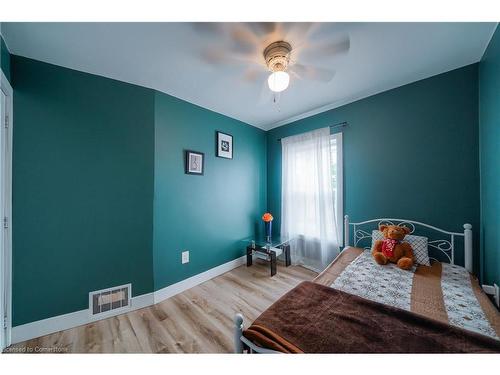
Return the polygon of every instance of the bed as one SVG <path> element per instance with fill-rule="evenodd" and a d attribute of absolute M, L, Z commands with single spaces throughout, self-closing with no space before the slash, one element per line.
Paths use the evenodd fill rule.
<path fill-rule="evenodd" d="M 472 274 L 472 226 L 465 223 L 463 232 L 450 232 L 424 223 L 400 219 L 375 219 L 351 224 L 347 215 L 344 222 L 346 246 L 336 259 L 311 282 L 303 282 L 282 297 L 266 310 L 245 330 L 242 315 L 235 316 L 235 352 L 263 353 L 500 353 L 500 314 L 481 288 L 478 281 Z M 372 238 L 380 224 L 409 226 L 412 237 L 419 233 L 425 239 L 429 258 L 428 265 L 419 264 L 409 271 L 402 270 L 394 265 L 380 266 L 373 261 L 370 250 Z M 455 263 L 463 263 L 463 268 Z"/>

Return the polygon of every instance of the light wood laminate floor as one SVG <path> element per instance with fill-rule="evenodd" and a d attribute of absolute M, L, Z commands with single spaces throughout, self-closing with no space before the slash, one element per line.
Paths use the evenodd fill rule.
<path fill-rule="evenodd" d="M 233 351 L 233 317 L 238 312 L 243 314 L 246 326 L 281 296 L 302 281 L 314 279 L 316 273 L 298 266 L 285 267 L 278 264 L 278 273 L 271 279 L 268 264 L 256 261 L 251 267 L 242 266 L 152 306 L 71 329 L 59 332 L 14 345 L 14 352 L 19 352 L 19 348 L 30 348 L 32 352 L 39 350 L 60 352 L 89 353 L 226 353 Z"/>

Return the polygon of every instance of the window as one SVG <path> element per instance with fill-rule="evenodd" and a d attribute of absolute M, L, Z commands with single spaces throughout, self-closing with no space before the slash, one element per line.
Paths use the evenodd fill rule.
<path fill-rule="evenodd" d="M 340 134 L 331 135 L 329 126 L 318 130 L 287 137 L 282 139 L 282 187 L 281 236 L 295 239 L 291 243 L 292 261 L 320 272 L 334 259 L 343 243 L 341 235 L 342 211 L 342 156 L 342 139 Z"/>

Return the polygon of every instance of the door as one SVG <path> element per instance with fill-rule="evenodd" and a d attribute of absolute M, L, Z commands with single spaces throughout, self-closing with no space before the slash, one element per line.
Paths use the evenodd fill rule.
<path fill-rule="evenodd" d="M 11 338 L 11 227 L 10 223 L 11 213 L 11 162 L 12 158 L 11 154 L 12 146 L 12 89 L 4 75 L 0 72 L 1 77 L 0 96 L 0 162 L 0 271 L 1 269 L 0 284 L 1 301 L 0 308 L 0 330 L 1 334 L 0 341 L 0 346 L 2 350 L 10 344 Z"/>

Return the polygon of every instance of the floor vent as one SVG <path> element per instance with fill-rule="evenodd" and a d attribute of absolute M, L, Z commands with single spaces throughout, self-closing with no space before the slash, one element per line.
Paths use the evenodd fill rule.
<path fill-rule="evenodd" d="M 119 310 L 126 310 L 130 309 L 131 288 L 131 284 L 127 284 L 125 285 L 119 286 L 92 292 L 89 293 L 89 310 L 93 316 L 104 314 L 115 314 Z"/>

